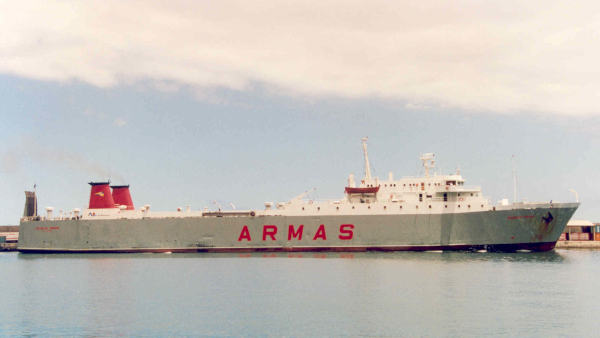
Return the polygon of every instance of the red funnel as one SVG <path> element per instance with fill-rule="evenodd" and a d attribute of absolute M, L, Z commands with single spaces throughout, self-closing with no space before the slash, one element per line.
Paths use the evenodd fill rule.
<path fill-rule="evenodd" d="M 92 186 L 90 196 L 89 209 L 99 209 L 114 208 L 115 206 L 114 200 L 109 186 L 109 182 L 99 182 L 95 183 L 93 182 L 88 183 Z"/>
<path fill-rule="evenodd" d="M 135 210 L 130 193 L 129 189 L 129 185 L 124 185 L 122 186 L 111 186 L 112 190 L 113 189 L 112 193 L 114 201 L 114 203 L 121 205 L 125 205 L 127 206 L 127 210 Z"/>

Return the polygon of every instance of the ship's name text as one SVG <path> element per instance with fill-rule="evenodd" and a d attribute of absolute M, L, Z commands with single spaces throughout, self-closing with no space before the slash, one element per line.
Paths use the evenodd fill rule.
<path fill-rule="evenodd" d="M 278 227 L 275 225 L 264 225 L 262 231 L 262 241 L 275 241 L 278 234 Z M 288 225 L 287 240 L 290 241 L 294 239 L 301 241 L 303 237 L 304 229 L 304 225 L 300 225 L 296 227 L 293 225 Z M 343 224 L 339 226 L 338 238 L 341 240 L 351 240 L 353 237 L 354 224 Z M 312 238 L 312 241 L 323 240 L 327 240 L 327 233 L 324 224 L 321 224 Z M 253 241 L 247 225 L 244 225 L 239 236 L 238 241 Z"/>
<path fill-rule="evenodd" d="M 526 216 L 510 216 L 506 218 L 510 220 L 517 219 L 527 219 L 534 218 L 534 216 L 533 215 L 530 215 Z"/>

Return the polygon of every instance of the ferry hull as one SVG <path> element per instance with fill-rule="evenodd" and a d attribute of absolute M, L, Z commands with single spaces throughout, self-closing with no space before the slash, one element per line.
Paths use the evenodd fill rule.
<path fill-rule="evenodd" d="M 161 218 L 97 220 L 82 219 L 74 220 L 21 222 L 18 250 L 27 253 L 53 252 L 120 253 L 143 252 L 258 252 L 355 251 L 422 251 L 429 250 L 548 251 L 553 249 L 556 242 L 579 205 L 575 203 L 556 203 L 502 210 L 443 214 L 339 215 L 229 217 Z"/>

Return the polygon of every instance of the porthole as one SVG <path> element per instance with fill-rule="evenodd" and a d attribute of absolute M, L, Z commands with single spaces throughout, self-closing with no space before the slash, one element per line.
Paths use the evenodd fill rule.
<path fill-rule="evenodd" d="M 471 208 L 470 204 L 469 206 L 468 204 L 468 208 Z"/>
<path fill-rule="evenodd" d="M 460 196 L 460 193 L 458 193 L 458 196 Z"/>
<path fill-rule="evenodd" d="M 485 205 L 481 205 L 482 209 L 484 206 Z"/>
<path fill-rule="evenodd" d="M 449 206 L 445 205 L 445 209 L 446 208 Z"/>
<path fill-rule="evenodd" d="M 369 207 L 368 205 L 368 209 L 371 209 L 370 205 Z"/>
<path fill-rule="evenodd" d="M 302 210 L 305 210 L 304 206 L 303 208 L 302 206 Z"/>
<path fill-rule="evenodd" d="M 471 195 L 472 196 L 473 196 L 472 192 Z"/>
<path fill-rule="evenodd" d="M 384 206 L 384 210 L 388 209 L 387 208 L 387 206 Z"/>
<path fill-rule="evenodd" d="M 336 210 L 339 210 L 339 207 L 336 207 Z"/>
<path fill-rule="evenodd" d="M 416 209 L 418 209 L 418 206 L 416 206 Z"/>
<path fill-rule="evenodd" d="M 387 184 L 385 184 L 384 187 L 387 187 Z"/>
<path fill-rule="evenodd" d="M 429 205 L 429 209 L 433 208 L 431 207 L 433 206 Z"/>
<path fill-rule="evenodd" d="M 402 209 L 402 206 L 400 206 L 400 209 Z"/>
<path fill-rule="evenodd" d="M 430 182 L 429 184 L 428 182 L 428 186 L 431 186 Z"/>
<path fill-rule="evenodd" d="M 355 209 L 354 205 L 352 208 L 353 209 Z"/>
<path fill-rule="evenodd" d="M 458 208 L 460 208 L 460 205 L 458 205 Z"/>
<path fill-rule="evenodd" d="M 320 207 L 318 207 L 318 210 L 320 210 Z"/>

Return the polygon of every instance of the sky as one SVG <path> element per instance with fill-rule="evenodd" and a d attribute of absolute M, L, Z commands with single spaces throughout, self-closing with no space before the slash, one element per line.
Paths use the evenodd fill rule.
<path fill-rule="evenodd" d="M 494 204 L 513 195 L 513 154 L 515 159 L 518 200 L 573 202 L 577 196 L 582 203 L 574 218 L 600 222 L 600 203 L 598 178 L 600 131 L 600 5 L 598 1 L 548 1 L 506 2 L 476 1 L 234 1 L 204 2 L 182 1 L 0 1 L 0 225 L 17 225 L 24 209 L 25 193 L 36 184 L 40 211 L 49 206 L 62 211 L 85 207 L 89 199 L 89 182 L 106 181 L 129 184 L 135 206 L 151 205 L 153 210 L 167 211 L 190 205 L 192 209 L 215 208 L 215 200 L 225 209 L 262 209 L 264 202 L 283 202 L 316 187 L 310 198 L 340 199 L 349 174 L 365 175 L 361 139 L 368 136 L 373 175 L 385 178 L 391 170 L 396 178 L 421 174 L 420 153 L 434 152 L 437 166 L 449 175 L 459 168 L 468 185 L 478 185 Z"/>

